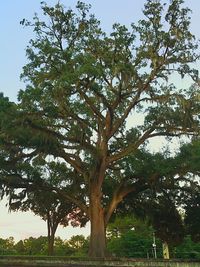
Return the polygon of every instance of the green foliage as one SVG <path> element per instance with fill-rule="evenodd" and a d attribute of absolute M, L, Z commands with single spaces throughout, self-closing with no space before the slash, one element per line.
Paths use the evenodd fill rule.
<path fill-rule="evenodd" d="M 37 238 L 31 237 L 28 238 L 23 241 L 26 253 L 26 255 L 46 255 L 47 253 L 47 237 L 41 236 Z"/>
<path fill-rule="evenodd" d="M 48 241 L 47 237 L 43 236 L 41 236 L 36 238 L 34 237 L 30 237 L 23 240 L 21 240 L 16 243 L 14 242 L 14 238 L 12 237 L 5 239 L 0 238 L 0 254 L 3 255 L 48 255 Z M 86 256 L 88 251 L 88 239 L 81 235 L 76 235 L 78 236 L 73 236 L 68 240 L 63 240 L 59 237 L 55 237 L 55 242 L 54 255 L 59 256 L 75 256 L 77 257 Z"/>
<path fill-rule="evenodd" d="M 21 240 L 17 242 L 14 247 L 15 247 L 16 253 L 16 254 L 21 255 L 25 255 L 27 253 L 25 243 L 24 245 L 24 241 Z"/>
<path fill-rule="evenodd" d="M 16 252 L 14 246 L 14 238 L 12 237 L 10 237 L 5 239 L 1 238 L 0 239 L 0 254 L 11 255 L 16 254 Z"/>
<path fill-rule="evenodd" d="M 129 215 L 127 215 L 122 217 L 116 216 L 113 221 L 114 222 L 110 222 L 107 229 L 107 234 L 109 238 L 112 238 L 119 237 L 126 233 L 127 232 L 134 231 L 142 236 L 144 236 L 148 237 L 152 236 L 153 231 L 146 222 L 136 218 L 136 217 Z"/>
<path fill-rule="evenodd" d="M 58 237 L 55 238 L 54 247 L 54 255 L 63 256 L 72 256 L 74 252 L 73 248 L 70 247 L 67 241 L 65 241 Z"/>
<path fill-rule="evenodd" d="M 180 163 L 184 173 L 185 170 L 190 169 L 190 170 L 193 174 L 198 176 L 199 174 L 199 163 L 198 165 L 200 158 L 200 142 L 198 138 L 194 138 L 191 143 L 183 144 L 180 149 L 181 149 L 181 151 L 178 160 L 180 161 L 177 163 Z M 195 179 L 193 179 L 194 183 L 195 185 Z M 196 178 L 196 182 L 198 181 Z"/>
<path fill-rule="evenodd" d="M 200 259 L 200 243 L 196 243 L 192 241 L 191 237 L 189 235 L 187 236 L 186 236 L 182 244 L 181 244 L 175 248 L 173 253 L 175 258 L 190 259 Z"/>
<path fill-rule="evenodd" d="M 109 235 L 108 242 L 108 248 L 109 254 L 113 256 L 115 255 L 119 257 L 131 257 L 144 258 L 148 257 L 153 258 L 152 247 L 153 237 L 151 228 L 144 222 L 140 220 L 136 220 L 134 217 L 128 216 L 124 218 L 116 218 L 115 222 L 108 226 Z M 0 254 L 7 255 L 47 255 L 47 237 L 41 236 L 37 238 L 30 237 L 24 240 L 21 240 L 15 243 L 13 237 L 5 239 L 0 238 Z M 55 256 L 60 256 L 81 257 L 87 255 L 88 247 L 88 239 L 80 235 L 71 237 L 69 240 L 63 240 L 57 236 L 55 239 Z M 171 248 L 171 257 L 175 258 L 190 259 L 200 259 L 200 244 L 192 241 L 189 235 L 184 238 L 182 243 L 177 246 Z M 157 254 L 159 258 L 162 258 L 162 245 L 160 240 L 156 238 Z M 116 237 L 116 231 L 112 230 L 117 229 L 120 234 Z M 130 231 L 130 226 L 134 225 L 135 229 Z M 124 226 L 128 226 L 126 230 Z"/>
<path fill-rule="evenodd" d="M 176 245 L 180 244 L 183 240 L 184 236 L 184 228 L 181 216 L 174 205 L 171 201 L 161 200 L 158 204 L 154 204 L 153 206 L 151 217 L 152 224 L 155 230 L 155 232 L 156 236 L 160 238 L 163 242 L 167 242 L 167 244 L 172 245 Z"/>
<path fill-rule="evenodd" d="M 48 253 L 50 255 L 54 255 L 54 240 L 56 231 L 59 224 L 65 227 L 70 224 L 74 227 L 83 227 L 88 220 L 87 216 L 73 203 L 68 201 L 64 198 L 60 196 L 60 198 L 56 192 L 49 191 L 46 185 L 41 184 L 42 189 L 33 190 L 33 189 L 26 191 L 26 194 L 16 194 L 10 196 L 10 201 L 9 205 L 11 210 L 19 211 L 17 210 L 25 211 L 30 210 L 36 215 L 40 216 L 43 220 L 47 222 Z M 57 164 L 51 163 L 48 167 L 42 166 L 42 170 L 39 170 L 38 165 L 36 165 L 37 170 L 39 175 L 42 176 L 44 173 L 46 181 L 51 185 L 56 185 L 57 181 L 57 177 L 60 173 L 62 169 L 61 167 L 58 174 L 56 170 Z M 37 160 L 38 163 L 38 158 L 34 160 L 34 166 Z M 44 170 L 46 170 L 45 175 Z M 58 177 L 61 178 L 61 176 Z"/>
<path fill-rule="evenodd" d="M 130 231 L 120 237 L 113 239 L 108 241 L 108 250 L 111 254 L 111 255 L 119 257 L 126 257 L 147 258 L 148 256 L 152 257 L 152 240 L 148 238 L 142 237 L 136 234 L 131 231 Z"/>
<path fill-rule="evenodd" d="M 200 230 L 199 226 L 200 222 L 200 194 L 199 192 L 195 192 L 186 202 L 185 211 L 185 221 L 187 233 L 191 235 L 192 241 L 196 242 L 200 242 Z"/>
<path fill-rule="evenodd" d="M 77 236 L 73 236 L 67 241 L 69 242 L 67 242 L 70 248 L 72 248 L 73 252 L 72 255 L 78 257 L 82 256 L 86 256 L 88 252 L 89 247 L 89 243 L 88 241 L 90 240 L 86 239 L 83 235 L 75 235 Z"/>
<path fill-rule="evenodd" d="M 113 255 L 123 257 L 136 257 L 140 258 L 153 257 L 152 250 L 152 245 L 153 229 L 144 221 L 137 219 L 133 216 L 128 216 L 124 217 L 116 217 L 113 223 L 108 224 L 108 251 Z M 159 243 L 157 239 L 157 249 L 160 250 L 161 246 L 160 241 Z"/>

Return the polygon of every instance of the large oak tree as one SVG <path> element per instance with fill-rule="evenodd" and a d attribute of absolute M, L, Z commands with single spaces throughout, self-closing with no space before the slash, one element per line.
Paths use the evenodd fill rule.
<path fill-rule="evenodd" d="M 134 156 L 149 139 L 160 136 L 175 137 L 197 133 L 199 125 L 199 96 L 198 87 L 194 86 L 186 91 L 172 83 L 172 76 L 183 79 L 189 75 L 196 83 L 198 76 L 197 71 L 192 69 L 190 65 L 198 59 L 196 52 L 197 46 L 195 38 L 190 31 L 189 9 L 184 7 L 182 0 L 174 0 L 165 6 L 161 1 L 147 0 L 144 9 L 144 17 L 137 25 L 133 24 L 128 28 L 124 25 L 114 24 L 112 32 L 108 35 L 101 29 L 99 21 L 89 13 L 89 7 L 81 2 L 77 2 L 77 12 L 70 9 L 66 10 L 60 3 L 53 7 L 42 4 L 45 17 L 42 21 L 36 15 L 33 22 L 25 22 L 27 26 L 32 26 L 36 36 L 31 39 L 26 51 L 28 62 L 23 71 L 22 77 L 27 85 L 25 90 L 19 92 L 19 105 L 11 104 L 2 97 L 1 128 L 1 144 L 4 169 L 2 175 L 3 179 L 19 186 L 28 182 L 28 187 L 37 187 L 33 182 L 36 177 L 28 169 L 27 164 L 32 164 L 34 157 L 41 157 L 45 160 L 58 162 L 65 165 L 66 175 L 53 191 L 64 196 L 80 208 L 89 217 L 91 224 L 90 249 L 90 255 L 94 257 L 104 257 L 106 247 L 105 230 L 110 218 L 120 202 L 129 194 L 139 194 L 152 186 L 151 181 L 159 178 L 150 173 L 148 178 L 137 175 L 133 172 L 126 175 L 124 160 L 130 155 Z M 143 122 L 138 126 L 138 114 Z"/>

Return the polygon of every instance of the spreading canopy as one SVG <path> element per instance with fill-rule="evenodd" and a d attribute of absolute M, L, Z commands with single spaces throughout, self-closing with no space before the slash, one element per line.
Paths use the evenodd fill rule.
<path fill-rule="evenodd" d="M 23 69 L 22 77 L 26 83 L 26 89 L 19 92 L 19 104 L 2 106 L 1 116 L 0 141 L 4 167 L 2 174 L 4 181 L 10 179 L 14 185 L 14 177 L 18 186 L 28 181 L 29 186 L 33 186 L 35 177 L 26 165 L 32 165 L 35 158 L 42 157 L 44 161 L 54 161 L 66 166 L 66 175 L 54 190 L 76 204 L 87 214 L 91 221 L 91 245 L 90 249 L 93 256 L 104 256 L 105 248 L 105 227 L 117 206 L 127 194 L 131 193 L 136 195 L 150 187 L 149 178 L 134 175 L 126 176 L 124 160 L 130 155 L 134 156 L 149 139 L 157 136 L 178 137 L 184 135 L 197 134 L 199 129 L 199 95 L 198 86 L 194 86 L 187 90 L 178 87 L 172 83 L 172 76 L 183 78 L 190 76 L 197 83 L 199 73 L 190 66 L 199 58 L 196 53 L 197 43 L 189 28 L 190 24 L 189 9 L 182 6 L 183 0 L 174 0 L 165 6 L 161 1 L 147 0 L 144 9 L 144 19 L 140 20 L 137 25 L 133 23 L 128 29 L 125 25 L 114 24 L 112 32 L 108 35 L 101 29 L 99 20 L 89 13 L 89 6 L 81 2 L 77 2 L 77 11 L 67 10 L 59 3 L 54 7 L 50 7 L 43 3 L 42 7 L 44 14 L 48 19 L 41 20 L 35 15 L 33 22 L 21 22 L 32 27 L 36 35 L 34 39 L 31 39 L 26 51 L 28 62 Z M 116 185 L 108 195 L 104 191 L 108 183 Z M 143 123 L 138 125 L 139 115 Z M 1 101 L 8 103 L 2 96 Z M 75 190 L 67 190 L 68 186 Z"/>

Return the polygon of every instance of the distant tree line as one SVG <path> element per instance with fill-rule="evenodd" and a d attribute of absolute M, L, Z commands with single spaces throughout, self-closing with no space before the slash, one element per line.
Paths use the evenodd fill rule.
<path fill-rule="evenodd" d="M 128 230 L 119 237 L 118 238 L 114 237 L 108 239 L 108 249 L 110 256 L 115 257 L 147 258 L 152 258 L 154 257 L 152 249 L 152 236 L 144 236 L 139 235 L 133 231 Z M 46 236 L 41 236 L 36 238 L 34 237 L 30 237 L 26 239 L 15 242 L 13 237 L 5 238 L 6 239 L 0 238 L 0 255 L 13 255 L 46 256 L 48 253 L 48 240 Z M 63 240 L 59 237 L 55 237 L 55 249 L 54 247 L 55 256 L 80 257 L 87 257 L 88 248 L 89 244 L 89 239 L 81 235 L 71 237 L 68 241 Z M 173 258 L 194 259 L 200 259 L 200 243 L 196 243 L 192 241 L 190 236 L 186 236 L 183 242 L 178 246 L 173 248 L 172 254 L 171 254 Z M 160 240 L 156 239 L 157 250 L 157 254 L 158 258 L 162 258 L 162 244 Z"/>
<path fill-rule="evenodd" d="M 48 255 L 48 240 L 47 236 L 42 236 L 38 237 L 31 237 L 15 242 L 13 237 L 5 238 L 7 239 L 0 238 L 0 254 L 3 255 Z M 86 238 L 82 235 L 75 235 L 77 236 L 73 236 L 68 240 L 63 240 L 59 237 L 55 237 L 55 243 L 54 247 L 55 255 L 62 256 L 83 256 L 87 254 L 88 248 L 88 239 Z"/>
<path fill-rule="evenodd" d="M 112 257 L 145 258 L 154 258 L 153 244 L 154 228 L 148 223 L 132 216 L 126 216 L 122 218 L 117 217 L 109 225 L 107 231 L 107 244 L 109 256 Z M 48 236 L 41 236 L 39 237 L 31 237 L 15 242 L 13 237 L 5 238 L 7 239 L 0 238 L 0 255 L 21 255 L 38 256 L 42 255 L 45 256 L 49 254 L 48 243 Z M 89 238 L 82 235 L 75 235 L 68 240 L 64 240 L 59 237 L 55 237 L 54 242 L 54 256 L 80 257 L 87 257 L 89 246 Z M 196 259 L 200 259 L 200 242 L 194 242 L 189 234 L 187 234 L 178 245 L 170 245 L 170 254 L 171 258 Z M 163 258 L 162 240 L 158 238 L 155 239 L 157 256 L 159 258 Z"/>

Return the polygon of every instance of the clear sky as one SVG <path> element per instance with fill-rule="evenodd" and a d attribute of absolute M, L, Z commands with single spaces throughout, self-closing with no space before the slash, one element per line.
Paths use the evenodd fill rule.
<path fill-rule="evenodd" d="M 33 35 L 31 29 L 25 28 L 20 25 L 20 21 L 24 18 L 31 19 L 36 11 L 39 15 L 41 13 L 40 4 L 40 0 L 8 0 L 0 2 L 0 30 L 1 34 L 0 51 L 0 91 L 3 91 L 5 95 L 10 97 L 12 100 L 16 100 L 17 93 L 19 89 L 25 86 L 20 82 L 19 77 L 23 66 L 26 62 L 25 49 L 28 44 L 28 42 Z M 83 2 L 90 3 L 92 6 L 92 13 L 95 13 L 97 17 L 102 21 L 103 28 L 107 31 L 111 30 L 111 25 L 115 22 L 119 22 L 125 24 L 129 24 L 141 17 L 142 9 L 144 1 L 142 0 L 93 0 L 87 0 Z M 67 7 L 74 7 L 77 1 L 73 0 L 62 0 L 61 2 Z M 53 5 L 59 1 L 56 0 L 47 0 L 46 3 Z"/>
<path fill-rule="evenodd" d="M 0 47 L 0 92 L 3 92 L 5 96 L 9 96 L 12 101 L 16 101 L 17 97 L 17 93 L 19 89 L 24 88 L 24 84 L 20 82 L 19 78 L 23 65 L 26 65 L 25 49 L 28 44 L 29 39 L 33 37 L 33 34 L 30 29 L 24 28 L 20 25 L 20 21 L 24 18 L 31 20 L 35 12 L 39 14 L 41 13 L 40 6 L 40 0 L 7 0 L 0 3 L 0 32 L 1 36 Z M 119 22 L 128 25 L 132 22 L 135 22 L 142 17 L 142 10 L 145 0 L 85 0 L 84 2 L 92 4 L 92 11 L 102 22 L 102 26 L 105 31 L 110 31 L 112 23 Z M 0 205 L 0 237 L 4 237 L 13 236 L 17 239 L 25 238 L 31 235 L 33 236 L 46 235 L 46 224 L 37 217 L 29 213 L 18 214 L 16 213 L 8 213 L 3 201 Z M 186 0 L 185 4 L 193 11 L 192 15 L 192 23 L 191 27 L 194 34 L 200 39 L 200 28 L 199 24 L 200 18 L 200 0 Z M 57 234 L 64 238 L 68 238 L 72 234 L 82 233 L 78 230 L 75 231 L 70 228 L 62 229 L 60 228 Z M 67 7 L 72 7 L 76 4 L 76 0 L 60 0 Z M 54 5 L 58 0 L 46 0 L 46 4 Z M 86 233 L 89 233 L 87 228 Z"/>

